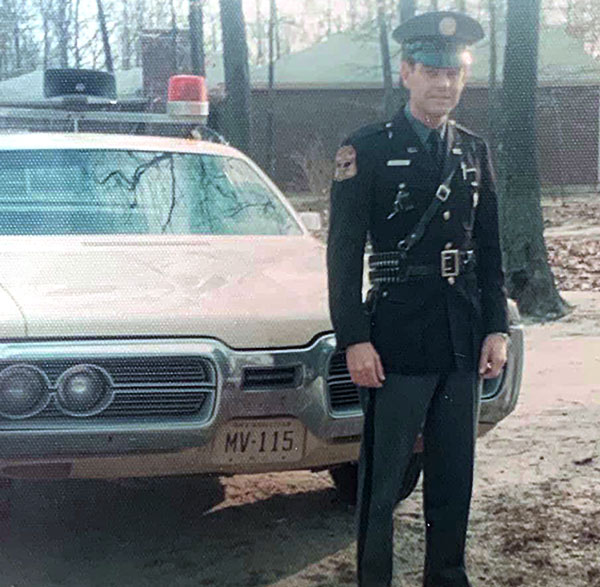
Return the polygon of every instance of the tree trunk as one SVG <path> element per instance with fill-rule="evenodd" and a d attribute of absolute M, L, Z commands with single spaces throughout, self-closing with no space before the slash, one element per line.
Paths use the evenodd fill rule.
<path fill-rule="evenodd" d="M 105 59 L 105 65 L 108 72 L 114 72 L 114 68 L 108 32 L 102 2 L 102 0 L 96 0 L 97 6 L 99 24 L 102 37 Z"/>
<path fill-rule="evenodd" d="M 193 75 L 205 76 L 206 74 L 204 39 L 204 27 L 203 0 L 189 0 L 189 25 L 190 41 L 191 63 L 191 67 Z"/>
<path fill-rule="evenodd" d="M 349 6 L 350 28 L 353 32 L 357 27 L 357 0 L 349 0 Z"/>
<path fill-rule="evenodd" d="M 466 0 L 457 0 L 456 3 L 456 7 L 458 11 L 465 13 L 467 12 L 466 5 Z"/>
<path fill-rule="evenodd" d="M 49 22 L 46 10 L 44 8 L 42 12 L 43 26 L 43 64 L 44 70 L 49 69 L 50 38 L 49 29 Z"/>
<path fill-rule="evenodd" d="M 273 176 L 275 167 L 275 135 L 274 106 L 275 102 L 274 93 L 275 61 L 276 61 L 275 52 L 275 35 L 277 24 L 277 13 L 276 0 L 270 0 L 270 7 L 269 30 L 268 40 L 269 62 L 268 97 L 267 122 L 267 157 L 269 173 Z"/>
<path fill-rule="evenodd" d="M 174 74 L 179 71 L 179 65 L 177 47 L 177 40 L 178 34 L 176 16 L 176 12 L 175 7 L 174 0 L 169 0 L 171 23 L 171 30 L 170 34 L 172 62 L 171 66 L 171 70 Z"/>
<path fill-rule="evenodd" d="M 540 188 L 536 157 L 536 129 L 535 120 L 540 4 L 540 0 L 508 0 L 507 39 L 505 54 L 503 98 L 504 114 L 502 216 L 503 242 L 506 259 L 507 288 L 511 297 L 515 298 L 522 314 L 546 319 L 565 315 L 566 307 L 556 288 L 553 275 L 549 267 L 543 234 L 544 230 L 540 197 Z"/>
<path fill-rule="evenodd" d="M 75 67 L 80 69 L 81 65 L 81 57 L 79 43 L 79 37 L 80 29 L 79 16 L 80 0 L 76 0 L 74 12 L 74 20 L 73 24 L 74 28 L 74 37 L 73 41 L 74 49 Z"/>
<path fill-rule="evenodd" d="M 385 12 L 385 5 L 384 0 L 377 0 L 377 19 L 379 32 L 380 48 L 383 74 L 384 92 L 384 114 L 386 118 L 391 118 L 395 111 L 395 104 L 391 66 L 388 30 Z"/>
<path fill-rule="evenodd" d="M 399 18 L 401 23 L 415 16 L 416 10 L 416 4 L 415 0 L 399 0 L 398 6 Z"/>
<path fill-rule="evenodd" d="M 275 36 L 276 56 L 276 60 L 281 59 L 282 55 L 282 47 L 280 30 L 278 13 L 277 6 L 276 2 L 272 5 L 274 12 L 274 28 Z"/>
<path fill-rule="evenodd" d="M 61 68 L 68 68 L 69 29 L 69 21 L 67 17 L 68 0 L 59 0 L 56 9 L 54 16 L 54 21 L 58 39 L 59 51 L 59 60 Z"/>
<path fill-rule="evenodd" d="M 130 19 L 129 0 L 122 0 L 122 6 L 123 10 L 122 15 L 122 33 L 121 42 L 122 40 L 121 48 L 122 54 L 121 59 L 122 69 L 127 70 L 131 69 L 131 34 L 129 25 Z"/>
<path fill-rule="evenodd" d="M 256 0 L 255 4 L 256 16 L 255 32 L 257 49 L 256 62 L 257 65 L 261 65 L 263 63 L 264 55 L 264 25 L 262 17 L 261 6 L 261 0 Z"/>
<path fill-rule="evenodd" d="M 488 0 L 488 5 L 490 28 L 490 59 L 488 93 L 488 136 L 490 143 L 492 152 L 495 160 L 497 155 L 499 138 L 498 133 L 499 126 L 498 122 L 498 118 L 500 114 L 498 106 L 497 69 L 498 64 L 497 45 L 497 21 L 496 0 Z"/>
<path fill-rule="evenodd" d="M 136 24 L 136 29 L 134 37 L 135 57 L 135 61 L 136 67 L 140 67 L 142 64 L 142 43 L 141 39 L 144 28 L 145 16 L 144 12 L 145 12 L 144 0 L 135 0 L 135 8 L 136 14 L 135 18 Z"/>
<path fill-rule="evenodd" d="M 218 16 L 211 16 L 211 45 L 212 53 L 215 54 L 218 52 L 219 45 L 218 44 L 218 28 L 217 24 Z"/>
<path fill-rule="evenodd" d="M 247 44 L 244 18 L 241 0 L 219 0 L 221 19 L 223 43 L 223 56 L 226 92 L 224 119 L 226 135 L 233 145 L 245 152 L 249 152 L 250 142 L 250 88 Z"/>
<path fill-rule="evenodd" d="M 19 74 L 22 66 L 21 51 L 21 44 L 20 46 L 21 35 L 19 25 L 19 21 L 17 16 L 15 16 L 14 33 L 14 40 L 15 62 L 15 69 Z"/>
<path fill-rule="evenodd" d="M 406 21 L 415 16 L 416 10 L 416 0 L 400 0 L 398 4 L 399 15 L 401 23 Z M 400 83 L 400 102 L 403 104 L 407 103 L 409 99 L 409 94 L 406 88 Z"/>

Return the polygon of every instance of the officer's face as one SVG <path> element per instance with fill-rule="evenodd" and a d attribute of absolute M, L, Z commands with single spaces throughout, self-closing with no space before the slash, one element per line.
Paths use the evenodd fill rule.
<path fill-rule="evenodd" d="M 455 108 L 459 101 L 465 83 L 466 75 L 464 68 L 436 68 L 427 66 L 421 63 L 411 64 L 403 61 L 401 73 L 403 84 L 410 92 L 411 110 L 422 118 L 438 119 L 447 115 Z"/>

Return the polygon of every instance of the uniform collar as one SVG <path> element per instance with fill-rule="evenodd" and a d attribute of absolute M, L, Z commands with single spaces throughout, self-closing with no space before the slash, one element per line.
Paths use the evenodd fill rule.
<path fill-rule="evenodd" d="M 401 108 L 393 119 L 386 126 L 391 140 L 394 136 L 401 137 L 400 142 L 403 155 L 411 161 L 410 166 L 429 172 L 433 161 L 425 144 L 425 148 L 419 148 L 419 144 L 422 140 L 416 126 L 411 123 L 412 114 L 405 108 Z M 446 157 L 442 176 L 446 177 L 455 165 L 459 165 L 463 155 L 462 140 L 453 120 L 448 120 L 445 124 L 445 139 Z M 425 142 L 432 130 L 420 123 L 427 131 Z"/>
<path fill-rule="evenodd" d="M 424 146 L 428 145 L 428 139 L 432 131 L 433 132 L 438 132 L 442 140 L 445 138 L 447 130 L 447 120 L 437 129 L 432 129 L 416 118 L 411 112 L 409 103 L 407 103 L 404 108 L 404 113 L 406 118 Z"/>

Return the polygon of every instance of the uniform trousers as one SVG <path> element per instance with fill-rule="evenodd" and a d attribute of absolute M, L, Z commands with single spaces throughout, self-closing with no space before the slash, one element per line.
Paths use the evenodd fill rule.
<path fill-rule="evenodd" d="M 364 388 L 360 390 L 365 414 L 363 438 L 360 456 L 357 519 L 358 530 L 357 561 L 358 583 L 360 587 L 387 587 L 391 585 L 393 561 L 393 513 L 402 481 L 411 457 L 417 435 L 422 429 L 424 436 L 424 463 L 423 502 L 426 525 L 426 553 L 423 586 L 428 587 L 469 587 L 464 562 L 465 543 L 472 489 L 474 455 L 479 405 L 480 379 L 475 371 L 454 371 L 447 374 L 405 375 L 388 373 L 382 388 Z"/>

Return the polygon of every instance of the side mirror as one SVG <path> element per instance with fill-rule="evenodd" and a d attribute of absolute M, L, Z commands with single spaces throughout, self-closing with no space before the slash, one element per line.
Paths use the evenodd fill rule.
<path fill-rule="evenodd" d="M 308 230 L 313 231 L 317 231 L 321 230 L 322 226 L 321 216 L 319 212 L 301 212 L 299 215 L 301 220 Z"/>

